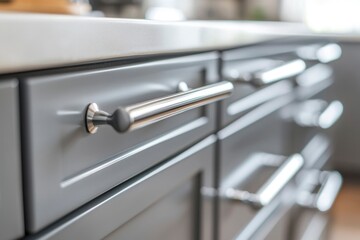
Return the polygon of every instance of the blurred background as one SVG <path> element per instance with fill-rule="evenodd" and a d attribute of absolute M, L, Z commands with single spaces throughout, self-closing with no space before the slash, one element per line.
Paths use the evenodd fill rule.
<path fill-rule="evenodd" d="M 173 21 L 186 20 L 243 20 L 303 22 L 307 25 L 314 31 L 321 32 L 330 32 L 343 33 L 358 32 L 360 28 L 360 16 L 357 12 L 360 6 L 360 1 L 356 0 L 243 0 L 145 0 L 0 0 L 0 10 L 55 13 L 112 17 Z"/>

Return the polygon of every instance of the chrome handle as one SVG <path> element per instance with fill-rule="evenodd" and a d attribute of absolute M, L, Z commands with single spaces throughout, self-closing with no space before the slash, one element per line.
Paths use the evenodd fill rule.
<path fill-rule="evenodd" d="M 234 87 L 231 82 L 223 81 L 222 82 L 216 83 L 210 85 L 160 98 L 155 99 L 124 107 L 119 107 L 111 114 L 108 113 L 99 109 L 96 103 L 89 104 L 86 111 L 86 115 L 85 124 L 87 132 L 94 134 L 100 125 L 110 125 L 118 132 L 122 133 L 143 127 L 178 114 L 228 97 L 232 92 Z"/>
<path fill-rule="evenodd" d="M 240 201 L 255 207 L 262 207 L 267 206 L 301 169 L 305 162 L 303 158 L 300 154 L 294 154 L 285 160 L 285 161 L 275 172 L 263 186 L 255 193 L 251 193 L 247 191 L 232 188 L 226 189 L 220 194 L 224 197 L 231 200 Z"/>
<path fill-rule="evenodd" d="M 235 83 L 248 83 L 256 87 L 260 87 L 271 84 L 278 81 L 291 77 L 295 76 L 301 73 L 306 69 L 306 65 L 304 61 L 300 59 L 296 59 L 288 62 L 283 63 L 280 65 L 268 70 L 263 70 L 258 72 L 252 73 L 248 73 L 244 74 L 234 70 L 227 73 L 225 77 L 226 79 Z"/>
<path fill-rule="evenodd" d="M 306 127 L 319 127 L 325 129 L 329 128 L 334 125 L 341 116 L 343 112 L 343 106 L 341 102 L 336 100 L 331 102 L 330 104 L 326 104 L 326 102 L 322 100 L 315 99 L 306 101 L 300 105 L 300 107 L 295 109 L 295 113 L 294 120 L 298 125 Z"/>
<path fill-rule="evenodd" d="M 308 189 L 303 190 L 299 193 L 297 202 L 300 205 L 307 208 L 316 209 L 322 212 L 328 211 L 332 206 L 341 188 L 342 184 L 342 176 L 336 171 L 331 172 L 327 171 L 313 171 L 313 179 L 317 179 L 310 186 Z M 317 185 L 321 185 L 317 193 L 313 193 L 313 191 Z"/>
<path fill-rule="evenodd" d="M 296 52 L 297 56 L 305 60 L 316 61 L 323 63 L 328 63 L 336 60 L 340 58 L 342 53 L 341 47 L 338 44 L 334 43 L 328 43 L 330 44 L 321 45 L 317 44 L 300 47 Z"/>

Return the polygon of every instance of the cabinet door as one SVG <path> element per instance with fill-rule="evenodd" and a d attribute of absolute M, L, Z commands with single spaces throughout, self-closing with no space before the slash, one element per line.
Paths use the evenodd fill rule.
<path fill-rule="evenodd" d="M 119 186 L 85 206 L 80 210 L 67 217 L 57 225 L 35 237 L 41 239 L 75 239 L 79 240 L 104 239 L 110 240 L 129 239 L 165 240 L 202 239 L 207 240 L 213 238 L 213 198 L 201 196 L 203 187 L 213 188 L 213 173 L 214 151 L 213 143 L 217 140 L 215 136 L 210 136 L 173 158 Z"/>
<path fill-rule="evenodd" d="M 0 137 L 0 151 L 1 155 L 0 160 L 0 239 L 4 240 L 17 238 L 23 236 L 23 216 L 22 203 L 20 161 L 20 150 L 18 108 L 18 84 L 16 80 L 4 81 L 0 82 Z"/>

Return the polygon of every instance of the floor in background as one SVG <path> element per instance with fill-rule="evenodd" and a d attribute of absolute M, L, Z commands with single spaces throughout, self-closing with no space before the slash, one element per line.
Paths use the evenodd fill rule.
<path fill-rule="evenodd" d="M 341 192 L 333 208 L 332 215 L 333 213 L 333 220 L 330 231 L 330 240 L 360 240 L 360 182 L 354 183 L 356 182 L 345 181 Z"/>

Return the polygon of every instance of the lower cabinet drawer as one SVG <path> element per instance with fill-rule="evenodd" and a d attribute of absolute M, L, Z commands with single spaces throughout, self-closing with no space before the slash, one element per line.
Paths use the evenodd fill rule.
<path fill-rule="evenodd" d="M 60 239 L 93 240 L 104 239 L 110 240 L 129 239 L 145 239 L 150 240 L 169 239 L 173 240 L 196 239 L 213 239 L 214 198 L 202 197 L 201 191 L 202 187 L 213 188 L 214 144 L 216 140 L 216 136 L 210 136 L 173 158 L 135 178 L 119 186 L 85 206 L 65 219 L 51 227 L 49 231 L 44 232 L 33 238 L 38 239 Z"/>
<path fill-rule="evenodd" d="M 254 221 L 261 225 L 262 217 L 265 213 L 272 212 L 274 205 L 281 199 L 291 183 L 296 174 L 300 171 L 305 161 L 299 153 L 287 154 L 288 130 L 289 125 L 282 118 L 280 109 L 288 104 L 292 100 L 286 97 L 283 97 L 267 103 L 250 112 L 220 131 L 218 134 L 219 140 L 219 165 L 220 169 L 219 196 L 219 202 L 218 206 L 219 216 L 218 222 L 219 228 L 219 239 L 223 240 L 234 239 L 248 239 L 249 235 L 249 228 L 254 230 L 252 226 Z"/>

